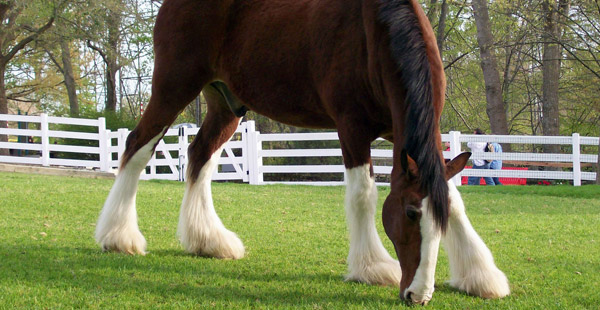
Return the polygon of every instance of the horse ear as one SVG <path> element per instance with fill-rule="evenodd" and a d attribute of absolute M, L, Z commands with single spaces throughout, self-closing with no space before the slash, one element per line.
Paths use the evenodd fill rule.
<path fill-rule="evenodd" d="M 401 162 L 401 166 L 404 172 L 406 172 L 409 177 L 413 178 L 418 176 L 418 168 L 415 161 L 407 154 L 406 150 L 402 149 L 400 158 Z"/>
<path fill-rule="evenodd" d="M 448 180 L 457 174 L 464 169 L 465 166 L 472 153 L 470 152 L 464 152 L 459 155 L 450 161 L 446 163 L 446 180 Z"/>

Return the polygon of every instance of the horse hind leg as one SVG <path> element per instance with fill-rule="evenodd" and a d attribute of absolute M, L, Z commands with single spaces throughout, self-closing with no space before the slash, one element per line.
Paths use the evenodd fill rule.
<path fill-rule="evenodd" d="M 226 229 L 215 210 L 211 193 L 211 180 L 213 173 L 217 167 L 223 144 L 227 142 L 235 132 L 240 119 L 234 115 L 228 107 L 225 98 L 212 86 L 207 86 L 203 91 L 208 104 L 208 110 L 206 118 L 197 136 L 189 148 L 189 160 L 186 189 L 181 207 L 178 228 L 179 239 L 187 252 L 197 255 L 227 259 L 238 259 L 243 257 L 245 250 L 243 244 L 236 234 Z"/>
<path fill-rule="evenodd" d="M 209 81 L 210 77 L 206 70 L 193 70 L 180 64 L 186 60 L 164 54 L 157 53 L 153 81 L 153 92 L 147 108 L 136 128 L 131 132 L 127 139 L 126 148 L 122 158 L 118 175 L 104 205 L 98 220 L 95 233 L 95 239 L 105 250 L 135 254 L 145 254 L 146 242 L 138 227 L 136 207 L 136 193 L 140 174 L 150 159 L 158 142 L 172 123 L 189 102 L 198 95 L 203 85 Z"/>
<path fill-rule="evenodd" d="M 122 163 L 122 165 L 111 190 L 106 200 L 96 225 L 95 236 L 96 241 L 101 245 L 103 250 L 108 251 L 122 252 L 129 254 L 145 254 L 146 245 L 146 241 L 139 229 L 137 222 L 137 214 L 135 206 L 137 186 L 140 173 L 150 158 L 153 152 L 153 145 L 160 139 L 161 135 L 156 134 L 156 136 L 148 141 L 143 147 L 139 148 L 131 158 L 126 163 Z"/>
<path fill-rule="evenodd" d="M 173 121 L 190 100 L 181 100 L 171 104 L 166 101 L 161 101 L 159 97 L 153 94 L 147 109 L 140 122 L 127 138 L 126 149 L 121 160 L 120 168 L 114 184 L 107 198 L 100 215 L 96 226 L 95 239 L 102 246 L 103 250 L 128 253 L 129 254 L 145 254 L 146 242 L 138 227 L 136 207 L 136 193 L 140 174 L 150 159 L 157 144 Z"/>
<path fill-rule="evenodd" d="M 463 202 L 460 194 L 452 182 L 448 182 L 449 188 L 450 208 L 451 206 L 448 230 L 442 238 L 443 243 L 449 258 L 451 278 L 448 282 L 450 286 L 467 293 L 485 298 L 500 298 L 510 294 L 510 289 L 508 281 L 506 277 L 502 271 L 498 269 L 494 262 L 492 254 L 478 234 L 476 233 L 466 215 Z"/>

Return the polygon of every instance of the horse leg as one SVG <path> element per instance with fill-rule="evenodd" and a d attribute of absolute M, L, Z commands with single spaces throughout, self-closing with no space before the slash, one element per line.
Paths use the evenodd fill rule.
<path fill-rule="evenodd" d="M 370 138 L 360 139 L 367 130 L 362 130 L 353 123 L 351 128 L 338 130 L 342 147 L 346 169 L 346 183 L 345 210 L 349 230 L 350 246 L 347 262 L 348 268 L 347 281 L 356 281 L 371 284 L 399 286 L 402 274 L 398 261 L 392 258 L 383 245 L 375 227 L 375 217 L 377 202 L 377 193 L 370 156 Z"/>
<path fill-rule="evenodd" d="M 138 125 L 130 134 L 127 139 L 126 149 L 121 161 L 119 172 L 103 207 L 96 227 L 95 238 L 104 250 L 120 252 L 131 254 L 145 254 L 146 242 L 138 227 L 136 207 L 136 194 L 140 174 L 150 159 L 158 142 L 171 124 L 189 100 L 183 100 L 178 103 L 158 100 L 159 96 L 153 94 L 147 109 Z M 174 94 L 171 99 L 178 97 Z M 155 93 L 158 86 L 155 84 Z"/>
<path fill-rule="evenodd" d="M 183 108 L 197 96 L 205 83 L 210 81 L 212 73 L 194 59 L 198 56 L 193 49 L 176 45 L 181 43 L 166 35 L 155 36 L 155 59 L 152 95 L 147 108 L 136 128 L 128 135 L 126 149 L 121 160 L 119 173 L 104 205 L 96 227 L 95 238 L 104 250 L 123 252 L 131 254 L 145 254 L 146 241 L 138 229 L 135 202 L 139 176 L 151 157 L 158 142 Z M 176 53 L 184 50 L 187 53 Z M 181 33 L 176 30 L 172 33 Z M 163 29 L 171 25 L 167 24 Z"/>
<path fill-rule="evenodd" d="M 217 166 L 223 144 L 229 140 L 238 126 L 239 118 L 234 115 L 228 107 L 223 97 L 211 86 L 207 86 L 203 91 L 208 104 L 208 112 L 200 131 L 189 148 L 189 164 L 187 172 L 187 184 L 181 208 L 178 227 L 179 238 L 186 251 L 197 255 L 231 259 L 238 259 L 244 256 L 244 246 L 236 234 L 226 229 L 217 214 L 214 207 L 211 192 L 211 177 Z"/>
<path fill-rule="evenodd" d="M 101 246 L 103 250 L 108 251 L 122 252 L 129 254 L 145 254 L 146 241 L 139 229 L 137 222 L 137 215 L 135 206 L 136 194 L 139 176 L 141 172 L 145 167 L 153 152 L 154 146 L 162 136 L 160 131 L 152 134 L 154 137 L 147 141 L 143 147 L 137 149 L 132 157 L 126 162 L 121 161 L 121 167 L 114 183 L 105 202 L 97 223 L 95 233 L 95 239 Z M 131 148 L 130 143 L 127 148 Z"/>
<path fill-rule="evenodd" d="M 466 215 L 463 201 L 458 191 L 452 182 L 448 182 L 449 188 L 450 208 L 450 215 L 448 229 L 442 240 L 449 258 L 451 275 L 451 279 L 448 283 L 453 287 L 466 293 L 486 298 L 500 298 L 506 296 L 510 293 L 509 283 L 504 273 L 496 267 L 492 254 L 480 237 L 475 231 L 472 226 Z"/>

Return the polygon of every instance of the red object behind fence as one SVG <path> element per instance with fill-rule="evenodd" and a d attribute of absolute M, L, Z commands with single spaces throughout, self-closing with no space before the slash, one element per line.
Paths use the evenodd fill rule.
<path fill-rule="evenodd" d="M 502 184 L 505 185 L 526 185 L 526 178 L 508 178 L 500 177 L 499 179 Z M 528 168 L 526 167 L 503 167 L 502 170 L 528 170 Z M 467 178 L 469 177 L 463 176 L 461 179 L 461 184 L 463 185 L 467 185 Z M 480 179 L 480 184 L 482 185 L 486 185 L 484 180 Z M 470 166 L 466 166 L 465 169 L 469 169 L 473 167 Z"/>

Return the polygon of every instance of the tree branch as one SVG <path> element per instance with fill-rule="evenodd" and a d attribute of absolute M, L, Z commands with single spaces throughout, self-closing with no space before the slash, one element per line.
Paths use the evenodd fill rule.
<path fill-rule="evenodd" d="M 93 45 L 91 41 L 89 40 L 90 39 L 86 40 L 86 45 L 91 49 L 97 52 L 102 57 L 104 62 L 107 64 L 109 63 L 107 59 L 106 54 L 99 48 Z"/>
<path fill-rule="evenodd" d="M 464 53 L 456 58 L 454 59 L 444 67 L 444 70 L 446 70 L 456 63 L 459 60 L 471 53 L 473 51 L 469 51 L 469 52 Z"/>
<path fill-rule="evenodd" d="M 64 71 L 62 67 L 55 58 L 50 51 L 46 48 L 44 48 L 44 49 L 46 53 L 49 57 L 50 59 L 61 73 L 64 74 Z"/>
<path fill-rule="evenodd" d="M 36 31 L 34 33 L 22 40 L 9 51 L 6 55 L 2 57 L 2 61 L 6 63 L 16 55 L 16 53 L 23 49 L 27 44 L 34 40 L 40 35 L 51 27 L 54 21 L 55 17 L 56 16 L 52 16 L 50 20 L 43 26 Z"/>

